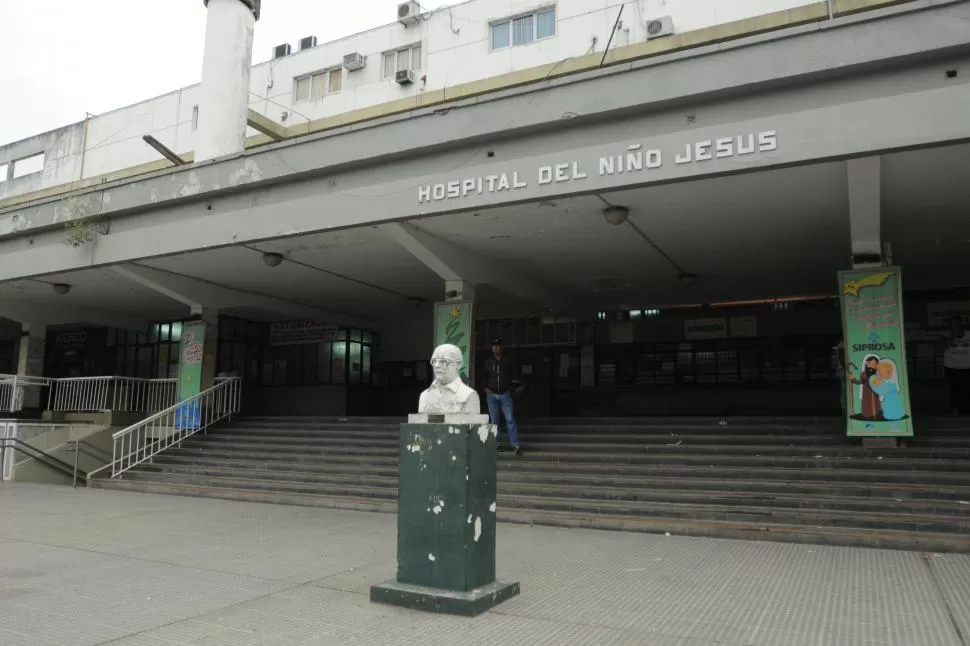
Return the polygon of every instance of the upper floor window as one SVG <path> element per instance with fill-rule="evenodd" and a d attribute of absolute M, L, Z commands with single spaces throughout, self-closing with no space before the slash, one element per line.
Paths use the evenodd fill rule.
<path fill-rule="evenodd" d="M 342 68 L 335 68 L 295 79 L 294 101 L 317 100 L 321 99 L 326 95 L 340 91 L 342 86 Z"/>
<path fill-rule="evenodd" d="M 554 36 L 556 32 L 556 18 L 555 7 L 539 9 L 535 12 L 492 23 L 490 27 L 491 31 L 491 49 L 494 50 L 523 45 L 545 38 Z"/>
<path fill-rule="evenodd" d="M 407 70 L 418 70 L 422 68 L 422 45 L 419 43 L 397 50 L 383 53 L 383 78 L 393 78 L 398 71 Z"/>

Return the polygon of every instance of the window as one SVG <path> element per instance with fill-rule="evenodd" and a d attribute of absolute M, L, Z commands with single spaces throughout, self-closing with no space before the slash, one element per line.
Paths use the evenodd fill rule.
<path fill-rule="evenodd" d="M 192 132 L 196 131 L 198 127 L 199 111 L 199 106 L 197 105 L 193 107 L 192 114 L 191 130 Z"/>
<path fill-rule="evenodd" d="M 554 36 L 556 31 L 556 21 L 555 8 L 552 7 L 491 24 L 491 49 L 495 50 L 528 44 L 537 40 Z"/>
<path fill-rule="evenodd" d="M 0 182 L 7 181 L 7 176 L 8 164 L 4 163 L 5 164 L 0 164 Z"/>
<path fill-rule="evenodd" d="M 45 164 L 45 154 L 41 153 L 14 162 L 13 167 L 13 178 L 19 178 L 24 176 L 42 171 Z"/>
<path fill-rule="evenodd" d="M 385 79 L 394 77 L 396 72 L 404 70 L 418 70 L 422 68 L 422 44 L 417 44 L 394 51 L 383 53 L 383 76 Z"/>
<path fill-rule="evenodd" d="M 340 91 L 342 84 L 342 68 L 335 68 L 295 79 L 294 94 L 294 101 L 319 100 L 330 94 Z"/>

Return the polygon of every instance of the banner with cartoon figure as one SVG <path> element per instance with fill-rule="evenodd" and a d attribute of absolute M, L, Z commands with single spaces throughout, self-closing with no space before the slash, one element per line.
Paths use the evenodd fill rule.
<path fill-rule="evenodd" d="M 472 317 L 472 302 L 468 301 L 437 302 L 434 325 L 435 345 L 447 344 L 456 345 L 462 352 L 463 366 L 460 376 L 467 385 L 472 383 L 470 377 L 473 373 L 472 333 L 474 325 Z"/>
<path fill-rule="evenodd" d="M 872 437 L 908 437 L 913 435 L 907 371 L 900 269 L 895 266 L 839 272 L 839 286 L 846 357 L 846 372 L 847 432 L 849 436 Z"/>
<path fill-rule="evenodd" d="M 185 323 L 182 328 L 178 385 L 178 401 L 184 401 L 198 395 L 201 391 L 203 359 L 205 339 L 206 323 L 200 322 Z M 175 423 L 175 428 L 182 430 L 195 430 L 199 428 L 201 420 L 199 400 L 195 400 L 182 405 L 176 410 Z"/>

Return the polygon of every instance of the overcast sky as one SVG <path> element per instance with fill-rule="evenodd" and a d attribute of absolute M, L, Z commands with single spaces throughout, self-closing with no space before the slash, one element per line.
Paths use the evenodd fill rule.
<path fill-rule="evenodd" d="M 141 101 L 200 81 L 206 12 L 201 0 L 0 0 L 0 89 L 0 145 L 82 120 L 86 112 L 96 114 Z M 256 25 L 253 63 L 269 60 L 273 46 L 287 41 L 297 47 L 299 38 L 315 34 L 321 43 L 394 21 L 398 0 L 263 0 L 261 18 Z M 446 3 L 442 0 L 421 3 L 430 9 Z"/>

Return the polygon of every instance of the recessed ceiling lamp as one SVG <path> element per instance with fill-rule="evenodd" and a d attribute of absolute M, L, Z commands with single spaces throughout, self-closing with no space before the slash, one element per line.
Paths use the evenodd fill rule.
<path fill-rule="evenodd" d="M 63 296 L 67 294 L 71 291 L 71 285 L 62 283 L 56 283 L 52 285 L 52 286 L 56 294 Z"/>
<path fill-rule="evenodd" d="M 604 217 L 609 224 L 616 226 L 622 225 L 627 221 L 629 214 L 629 207 L 611 205 L 604 209 L 603 212 Z"/>
<path fill-rule="evenodd" d="M 267 266 L 272 268 L 278 266 L 282 263 L 283 259 L 282 255 L 278 253 L 264 253 L 262 256 L 263 261 Z"/>

